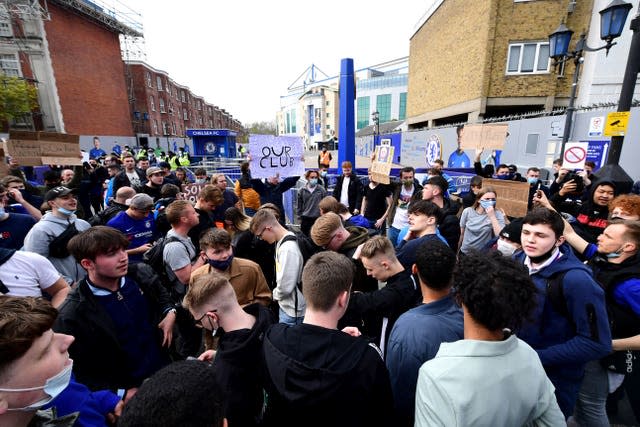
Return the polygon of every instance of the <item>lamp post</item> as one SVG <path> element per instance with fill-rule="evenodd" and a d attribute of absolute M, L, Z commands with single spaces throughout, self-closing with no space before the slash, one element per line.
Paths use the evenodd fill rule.
<path fill-rule="evenodd" d="M 377 141 L 379 134 L 379 113 L 377 110 L 372 113 L 372 120 L 374 124 L 374 147 L 376 146 L 378 141 Z"/>
<path fill-rule="evenodd" d="M 575 67 L 569 102 L 566 112 L 566 117 L 561 149 L 561 159 L 563 157 L 566 144 L 571 134 L 571 129 L 575 107 L 575 100 L 581 65 L 584 61 L 583 52 L 596 52 L 605 48 L 608 54 L 608 50 L 617 43 L 612 41 L 621 35 L 628 13 L 632 5 L 621 0 L 613 0 L 606 8 L 600 11 L 601 19 L 601 39 L 607 43 L 599 48 L 591 48 L 586 43 L 586 35 L 582 33 L 573 51 L 568 51 L 569 45 L 573 32 L 562 23 L 549 37 L 550 56 L 554 61 L 554 67 L 573 59 Z"/>

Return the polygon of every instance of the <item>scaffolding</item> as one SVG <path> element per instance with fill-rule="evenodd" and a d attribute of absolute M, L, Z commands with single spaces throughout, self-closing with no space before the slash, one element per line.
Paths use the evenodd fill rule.
<path fill-rule="evenodd" d="M 143 37 L 143 31 L 142 18 L 141 14 L 135 11 L 128 6 L 118 0 L 113 0 L 109 2 L 101 0 L 49 0 L 50 2 L 87 17 L 107 28 L 118 33 L 134 37 Z"/>
<path fill-rule="evenodd" d="M 43 5 L 41 5 L 39 0 L 3 0 L 0 4 L 0 20 L 5 20 L 10 21 L 14 17 L 24 20 L 31 20 L 36 19 L 49 20 L 50 18 L 46 0 L 43 1 Z"/>

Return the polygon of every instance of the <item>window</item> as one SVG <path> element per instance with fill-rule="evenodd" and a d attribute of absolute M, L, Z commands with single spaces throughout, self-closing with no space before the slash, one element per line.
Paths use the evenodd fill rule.
<path fill-rule="evenodd" d="M 331 127 L 328 123 L 326 126 L 326 129 L 331 129 Z"/>
<path fill-rule="evenodd" d="M 327 100 L 326 102 L 326 106 L 329 106 L 330 105 L 330 101 Z"/>
<path fill-rule="evenodd" d="M 536 155 L 538 150 L 539 134 L 528 134 L 526 143 L 525 152 L 527 154 Z"/>
<path fill-rule="evenodd" d="M 161 76 L 157 76 L 157 80 L 156 78 L 157 84 L 157 90 L 159 91 L 163 91 L 163 87 L 162 80 Z"/>
<path fill-rule="evenodd" d="M 157 120 L 155 119 L 153 119 L 153 134 L 158 134 L 158 127 Z"/>
<path fill-rule="evenodd" d="M 11 26 L 10 21 L 2 19 L 0 19 L 0 37 L 10 37 L 13 35 Z"/>
<path fill-rule="evenodd" d="M 182 102 L 186 102 L 185 93 L 184 91 L 181 91 L 181 100 Z"/>
<path fill-rule="evenodd" d="M 5 75 L 15 77 L 20 77 L 20 68 L 19 61 L 17 55 L 11 54 L 0 54 L 0 69 Z"/>
<path fill-rule="evenodd" d="M 376 108 L 379 113 L 379 119 L 380 123 L 384 123 L 391 120 L 391 94 L 387 94 L 383 95 L 378 95 L 376 98 Z"/>
<path fill-rule="evenodd" d="M 145 74 L 145 79 L 147 87 L 152 87 L 152 81 L 150 72 L 147 71 Z"/>
<path fill-rule="evenodd" d="M 197 109 L 200 110 L 201 110 L 201 103 L 198 99 L 197 104 Z"/>
<path fill-rule="evenodd" d="M 183 111 L 183 120 L 188 120 L 188 112 L 186 108 Z"/>
<path fill-rule="evenodd" d="M 400 93 L 399 102 L 399 112 L 398 119 L 401 120 L 405 120 L 406 118 L 406 112 L 407 96 L 407 92 L 402 92 L 404 93 Z"/>
<path fill-rule="evenodd" d="M 330 118 L 330 114 L 328 111 L 326 114 L 326 118 Z"/>
<path fill-rule="evenodd" d="M 153 96 L 150 96 L 149 101 L 151 107 L 151 111 L 156 111 L 155 103 L 154 98 Z"/>
<path fill-rule="evenodd" d="M 357 129 L 361 129 L 369 125 L 370 115 L 370 97 L 362 97 L 357 99 Z"/>
<path fill-rule="evenodd" d="M 174 122 L 172 122 L 173 133 L 174 135 L 178 133 L 177 132 L 176 123 Z"/>
<path fill-rule="evenodd" d="M 166 113 L 165 108 L 165 106 L 164 99 L 160 98 L 159 100 L 159 104 L 160 112 L 162 113 Z"/>
<path fill-rule="evenodd" d="M 509 45 L 509 49 L 507 61 L 507 74 L 526 74 L 547 73 L 549 69 L 550 58 L 549 57 L 549 46 L 548 42 L 533 42 L 531 43 L 513 43 Z"/>

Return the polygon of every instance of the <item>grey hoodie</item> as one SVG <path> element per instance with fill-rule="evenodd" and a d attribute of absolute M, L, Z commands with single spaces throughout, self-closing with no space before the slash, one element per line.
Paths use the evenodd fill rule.
<path fill-rule="evenodd" d="M 22 250 L 37 253 L 49 259 L 60 274 L 62 274 L 66 281 L 70 283 L 75 283 L 82 279 L 86 276 L 86 272 L 81 265 L 77 263 L 72 255 L 62 258 L 54 258 L 49 256 L 49 245 L 52 240 L 66 230 L 70 223 L 75 223 L 76 229 L 81 232 L 90 228 L 90 224 L 83 220 L 76 217 L 76 215 L 71 215 L 68 219 L 55 216 L 52 212 L 47 212 L 31 229 L 25 238 Z"/>

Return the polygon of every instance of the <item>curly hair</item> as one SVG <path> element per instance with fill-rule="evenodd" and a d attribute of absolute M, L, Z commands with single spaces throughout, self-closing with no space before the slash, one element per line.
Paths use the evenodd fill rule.
<path fill-rule="evenodd" d="M 434 290 L 442 290 L 451 285 L 452 276 L 456 261 L 456 256 L 453 250 L 446 244 L 439 240 L 428 240 L 419 246 L 416 251 L 416 259 L 415 263 L 418 273 L 418 277 L 421 283 Z"/>
<path fill-rule="evenodd" d="M 624 194 L 616 197 L 608 203 L 609 212 L 613 211 L 615 207 L 619 207 L 625 212 L 631 215 L 636 215 L 640 216 L 640 195 L 630 194 Z"/>
<path fill-rule="evenodd" d="M 492 331 L 508 328 L 516 331 L 530 315 L 535 307 L 536 295 L 537 291 L 526 270 L 523 266 L 515 261 L 503 256 L 498 252 L 481 253 L 477 251 L 470 251 L 459 259 L 453 274 L 453 284 L 456 291 L 456 299 L 458 303 L 465 306 L 468 312 L 475 321 Z"/>

